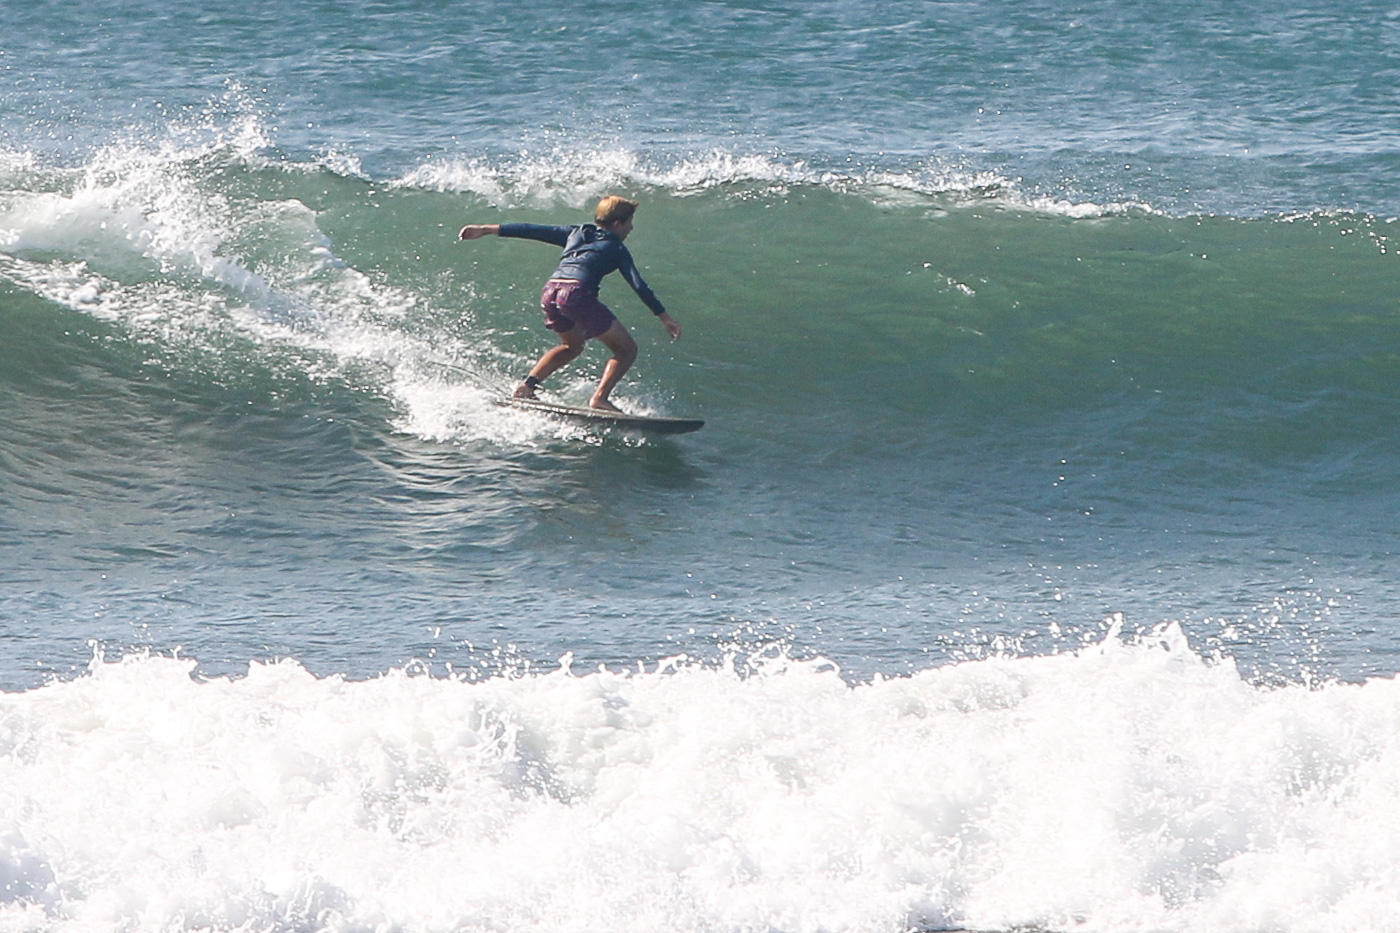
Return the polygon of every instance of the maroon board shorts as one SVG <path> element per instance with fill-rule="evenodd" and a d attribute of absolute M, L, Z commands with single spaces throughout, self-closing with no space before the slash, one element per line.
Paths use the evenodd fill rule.
<path fill-rule="evenodd" d="M 549 280 L 541 292 L 541 306 L 548 329 L 561 333 L 579 327 L 586 339 L 598 337 L 609 329 L 617 317 L 598 300 L 596 291 L 579 282 L 563 280 Z"/>

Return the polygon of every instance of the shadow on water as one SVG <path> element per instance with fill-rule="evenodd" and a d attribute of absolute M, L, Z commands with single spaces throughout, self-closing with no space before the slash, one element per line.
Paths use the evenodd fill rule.
<path fill-rule="evenodd" d="M 626 554 L 644 546 L 646 541 L 681 533 L 694 499 L 710 486 L 706 472 L 684 446 L 668 439 L 638 438 L 611 433 L 553 441 L 547 445 L 511 448 L 487 440 L 447 445 L 408 435 L 371 431 L 357 438 L 356 446 L 381 474 L 375 506 L 380 515 L 380 546 L 388 558 L 407 559 L 425 569 L 466 579 L 506 581 L 529 569 L 538 572 L 541 564 L 572 566 L 593 550 Z"/>
<path fill-rule="evenodd" d="M 569 446 L 552 452 L 549 458 L 559 468 L 566 469 L 578 485 L 610 495 L 622 490 L 686 492 L 706 484 L 705 472 L 695 464 L 683 442 L 665 438 L 649 438 L 641 440 L 622 434 L 599 435 L 596 443 Z"/>
<path fill-rule="evenodd" d="M 448 494 L 507 488 L 527 500 L 545 500 L 563 496 L 570 499 L 592 493 L 605 500 L 637 492 L 688 492 L 707 486 L 706 472 L 681 442 L 665 438 L 641 438 L 621 432 L 609 432 L 555 441 L 544 447 L 507 448 L 495 442 L 483 441 L 450 445 L 411 436 L 372 431 L 358 438 L 357 445 L 394 481 L 411 494 L 434 492 Z"/>
<path fill-rule="evenodd" d="M 674 441 L 649 439 L 643 442 L 620 436 L 603 436 L 588 444 L 562 444 L 542 452 L 532 452 L 515 459 L 515 492 L 520 503 L 532 511 L 531 527 L 518 543 L 528 548 L 540 548 L 537 557 L 581 547 L 599 546 L 625 555 L 647 550 L 647 543 L 668 539 L 687 532 L 687 517 L 696 509 L 696 500 L 711 487 L 706 471 L 694 462 L 690 453 Z"/>

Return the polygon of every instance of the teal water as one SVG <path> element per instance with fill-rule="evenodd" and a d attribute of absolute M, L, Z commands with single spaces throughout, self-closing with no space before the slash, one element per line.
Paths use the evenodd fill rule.
<path fill-rule="evenodd" d="M 1384 930 L 1393 916 L 1393 752 L 1400 348 L 1395 299 L 1395 13 L 1378 5 L 685 3 L 680 6 L 256 2 L 175 9 L 141 3 L 7 5 L 0 18 L 0 768 L 0 924 L 17 929 L 793 930 Z M 535 303 L 555 251 L 524 241 L 455 242 L 463 222 L 577 222 L 610 191 L 642 201 L 629 247 L 686 333 L 672 344 L 622 283 L 603 290 L 642 348 L 617 400 L 633 410 L 705 418 L 704 431 L 675 439 L 595 433 L 493 406 L 549 342 Z M 604 359 L 596 348 L 549 383 L 554 399 L 582 401 Z"/>

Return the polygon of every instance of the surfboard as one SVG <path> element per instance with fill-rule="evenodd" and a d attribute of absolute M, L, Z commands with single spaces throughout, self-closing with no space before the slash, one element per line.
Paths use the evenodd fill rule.
<path fill-rule="evenodd" d="M 640 415 L 564 405 L 540 400 L 507 397 L 496 400 L 498 405 L 516 408 L 592 426 L 662 434 L 676 434 L 693 432 L 704 426 L 704 420 Z"/>

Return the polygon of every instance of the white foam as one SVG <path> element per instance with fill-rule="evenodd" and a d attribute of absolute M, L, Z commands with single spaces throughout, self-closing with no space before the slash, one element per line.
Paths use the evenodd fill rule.
<path fill-rule="evenodd" d="M 400 407 L 399 428 L 437 441 L 486 440 L 517 444 L 560 434 L 560 425 L 503 413 L 487 402 L 500 389 L 499 369 L 519 370 L 520 360 L 495 359 L 475 345 L 407 333 L 402 321 L 422 300 L 410 291 L 368 277 L 342 260 L 318 225 L 315 212 L 299 201 L 233 198 L 213 183 L 223 166 L 256 164 L 266 139 L 256 118 L 244 115 L 222 130 L 202 119 L 189 127 L 171 126 L 162 138 L 115 144 L 94 153 L 88 164 L 31 179 L 37 187 L 0 194 L 0 274 L 42 297 L 79 312 L 120 324 L 161 352 L 229 355 L 229 337 L 249 343 L 255 353 L 291 348 L 306 376 L 319 381 L 371 366 L 379 371 L 379 388 Z M 461 296 L 469 305 L 473 297 L 468 286 Z"/>
<path fill-rule="evenodd" d="M 146 657 L 94 661 L 89 675 L 0 699 L 0 927 L 58 930 L 301 929 L 712 931 L 896 931 L 953 927 L 1115 931 L 1390 930 L 1400 888 L 1400 690 L 1394 680 L 1263 690 L 1242 681 L 1229 662 L 1205 662 L 1172 625 L 1140 640 L 1108 639 L 1069 655 L 966 662 L 851 687 L 831 665 L 767 655 L 750 674 L 678 661 L 647 671 L 520 673 L 474 683 L 395 672 L 365 683 L 314 677 L 293 662 L 252 666 L 245 678 L 195 681 L 188 661 Z"/>
<path fill-rule="evenodd" d="M 783 197 L 794 188 L 818 187 L 871 199 L 882 204 L 904 204 L 936 199 L 955 205 L 960 199 L 1010 209 L 1083 218 L 1152 210 L 1139 202 L 1100 204 L 1024 193 L 1016 180 L 990 172 L 966 171 L 936 162 L 899 170 L 854 167 L 842 170 L 814 166 L 807 161 L 759 153 L 734 153 L 717 149 L 689 156 L 645 158 L 630 150 L 558 147 L 544 152 L 525 152 L 506 158 L 459 157 L 430 160 L 394 182 L 396 186 L 472 194 L 500 208 L 540 208 L 562 203 L 576 208 L 614 189 L 652 187 L 683 196 L 718 189 L 732 189 L 745 197 L 757 193 Z"/>

